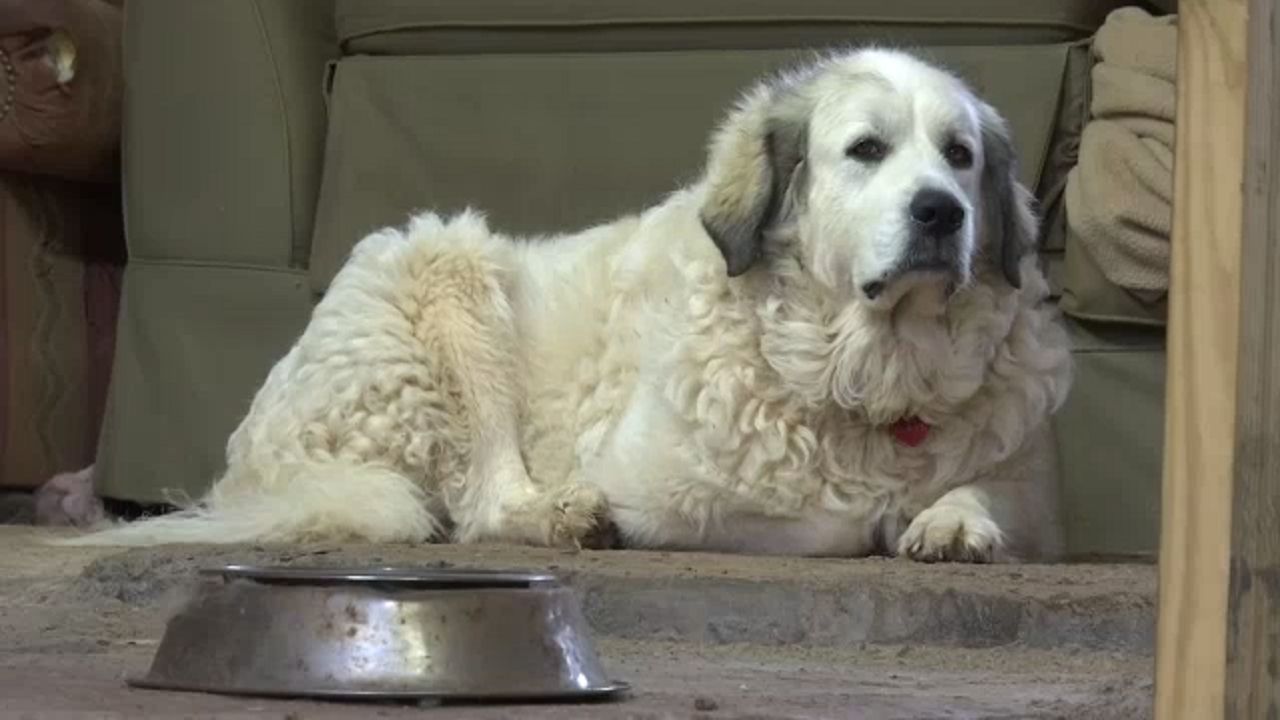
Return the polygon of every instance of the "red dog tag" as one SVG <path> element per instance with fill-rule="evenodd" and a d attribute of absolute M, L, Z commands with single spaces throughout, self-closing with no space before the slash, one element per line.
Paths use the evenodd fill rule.
<path fill-rule="evenodd" d="M 895 422 L 890 429 L 897 442 L 908 447 L 917 447 L 925 441 L 931 429 L 929 425 L 917 417 L 913 416 Z"/>

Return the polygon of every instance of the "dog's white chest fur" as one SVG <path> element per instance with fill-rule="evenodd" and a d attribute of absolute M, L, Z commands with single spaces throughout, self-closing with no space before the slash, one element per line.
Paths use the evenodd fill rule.
<path fill-rule="evenodd" d="M 1040 311 L 1022 305 L 1019 295 L 975 287 L 951 301 L 951 318 L 938 307 L 904 308 L 897 318 L 869 316 L 861 309 L 835 306 L 821 293 L 774 273 L 733 285 L 725 277 L 715 249 L 697 239 L 696 210 L 702 198 L 696 191 L 678 194 L 640 219 L 593 231 L 592 238 L 522 249 L 512 267 L 520 328 L 526 338 L 525 380 L 530 398 L 521 447 L 532 478 L 541 484 L 585 483 L 603 490 L 613 520 L 631 545 L 795 554 L 850 555 L 895 542 L 908 519 L 950 489 L 1006 458 L 1028 429 L 1019 419 L 1047 413 L 1061 377 L 1032 373 L 1012 378 L 991 377 L 991 358 L 1005 352 L 1010 370 L 1025 360 L 1018 342 L 1038 329 Z M 922 412 L 934 426 L 921 448 L 903 448 L 887 429 L 894 420 Z"/>

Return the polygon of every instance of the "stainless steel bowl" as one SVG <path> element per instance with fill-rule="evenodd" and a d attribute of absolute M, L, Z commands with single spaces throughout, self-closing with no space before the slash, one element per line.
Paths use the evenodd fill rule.
<path fill-rule="evenodd" d="M 169 622 L 147 676 L 127 681 L 137 687 L 263 696 L 371 699 L 492 701 L 610 699 L 628 687 L 605 676 L 574 594 L 550 575 L 517 572 L 384 568 L 260 568 L 234 565 L 202 572 L 194 596 Z"/>

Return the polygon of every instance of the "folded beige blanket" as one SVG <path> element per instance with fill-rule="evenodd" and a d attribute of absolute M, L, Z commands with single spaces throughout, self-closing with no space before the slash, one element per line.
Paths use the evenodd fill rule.
<path fill-rule="evenodd" d="M 1093 40 L 1097 61 L 1092 70 L 1091 117 L 1081 136 L 1077 166 L 1069 173 L 1065 196 L 1068 230 L 1111 283 L 1132 291 L 1168 291 L 1172 203 L 1176 57 L 1176 17 L 1154 17 L 1139 8 L 1127 7 L 1112 12 Z"/>

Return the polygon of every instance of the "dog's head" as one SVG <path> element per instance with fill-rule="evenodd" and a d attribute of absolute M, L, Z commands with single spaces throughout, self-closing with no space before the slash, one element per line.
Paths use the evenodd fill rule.
<path fill-rule="evenodd" d="M 822 284 L 853 301 L 889 306 L 913 287 L 931 285 L 948 290 L 969 283 L 986 261 L 1013 287 L 1020 287 L 1019 260 L 1033 247 L 1036 225 L 1030 193 L 1017 181 L 1013 147 L 1003 118 L 955 77 L 902 52 L 862 49 L 759 84 L 742 101 L 713 137 L 706 177 L 707 195 L 700 214 L 704 227 L 725 258 L 729 275 L 738 276 L 772 255 L 792 255 Z"/>

